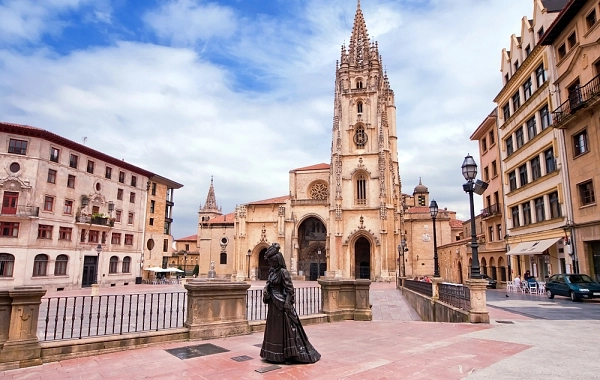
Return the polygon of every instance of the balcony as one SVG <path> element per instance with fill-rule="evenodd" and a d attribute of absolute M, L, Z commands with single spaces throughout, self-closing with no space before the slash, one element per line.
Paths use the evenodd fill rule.
<path fill-rule="evenodd" d="M 575 113 L 580 109 L 587 107 L 595 103 L 600 97 L 600 74 L 584 85 L 578 87 L 569 93 L 568 99 L 552 112 L 553 116 L 553 123 L 558 129 L 574 117 Z"/>
<path fill-rule="evenodd" d="M 87 224 L 102 226 L 113 227 L 114 225 L 114 220 L 106 217 L 98 217 L 82 215 L 78 215 L 77 217 L 76 215 L 76 223 L 80 223 Z"/>
<path fill-rule="evenodd" d="M 2 207 L 0 212 L 0 216 L 5 217 L 17 217 L 21 218 L 38 217 L 39 215 L 39 207 L 29 206 L 17 206 L 15 207 Z"/>
<path fill-rule="evenodd" d="M 502 214 L 502 209 L 501 204 L 493 204 L 481 210 L 481 215 L 484 219 L 498 215 L 498 216 Z"/>

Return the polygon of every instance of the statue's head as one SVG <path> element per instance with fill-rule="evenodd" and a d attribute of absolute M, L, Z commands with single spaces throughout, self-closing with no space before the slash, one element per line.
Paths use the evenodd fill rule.
<path fill-rule="evenodd" d="M 266 260 L 270 262 L 272 266 L 286 268 L 285 261 L 281 252 L 280 251 L 280 244 L 276 243 L 273 243 L 266 251 L 264 257 Z"/>

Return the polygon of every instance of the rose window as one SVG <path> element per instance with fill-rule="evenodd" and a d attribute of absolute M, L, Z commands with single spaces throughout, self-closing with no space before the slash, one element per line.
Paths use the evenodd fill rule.
<path fill-rule="evenodd" d="M 323 200 L 327 199 L 328 195 L 328 189 L 326 184 L 321 182 L 319 182 L 310 187 L 310 195 L 312 199 Z"/>

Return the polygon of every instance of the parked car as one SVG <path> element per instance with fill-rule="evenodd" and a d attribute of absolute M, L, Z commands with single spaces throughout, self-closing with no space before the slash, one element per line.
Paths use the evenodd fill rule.
<path fill-rule="evenodd" d="M 487 280 L 488 282 L 487 288 L 496 289 L 497 285 L 497 281 L 489 276 L 482 273 L 481 278 Z"/>
<path fill-rule="evenodd" d="M 588 275 L 582 274 L 555 274 L 549 278 L 546 284 L 546 293 L 548 298 L 552 299 L 556 295 L 570 297 L 573 302 L 579 301 L 584 298 L 600 298 L 600 283 L 592 280 Z"/>

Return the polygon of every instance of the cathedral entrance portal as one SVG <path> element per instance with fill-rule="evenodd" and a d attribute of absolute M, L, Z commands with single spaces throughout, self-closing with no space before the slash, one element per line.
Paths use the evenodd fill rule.
<path fill-rule="evenodd" d="M 355 279 L 370 279 L 370 244 L 368 240 L 364 237 L 360 237 L 355 244 Z"/>
<path fill-rule="evenodd" d="M 298 275 L 303 276 L 308 280 L 315 281 L 320 276 L 324 276 L 324 272 L 327 270 L 326 257 L 326 238 L 327 234 L 325 225 L 317 218 L 311 217 L 303 221 L 299 227 L 298 232 L 299 255 L 298 260 Z"/>
<path fill-rule="evenodd" d="M 268 260 L 266 260 L 264 256 L 267 249 L 268 248 L 265 248 L 260 251 L 258 259 L 258 264 L 259 262 L 257 276 L 259 280 L 267 280 L 270 267 Z"/>

